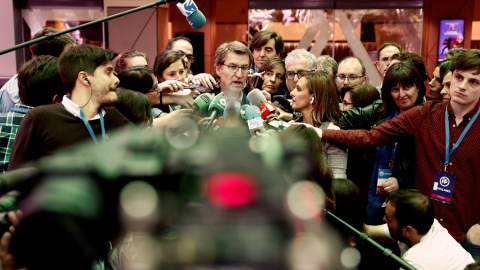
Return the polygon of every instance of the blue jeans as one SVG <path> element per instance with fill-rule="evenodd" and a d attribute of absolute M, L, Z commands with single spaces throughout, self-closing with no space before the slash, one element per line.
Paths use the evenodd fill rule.
<path fill-rule="evenodd" d="M 473 244 L 471 241 L 466 238 L 465 239 L 461 244 L 461 245 L 466 251 L 470 253 L 475 261 L 480 261 L 480 245 Z"/>

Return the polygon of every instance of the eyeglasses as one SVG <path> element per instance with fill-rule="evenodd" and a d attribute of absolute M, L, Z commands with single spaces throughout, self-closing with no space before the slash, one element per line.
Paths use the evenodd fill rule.
<path fill-rule="evenodd" d="M 249 72 L 249 67 L 247 66 L 242 66 L 242 67 L 235 65 L 227 65 L 223 64 L 223 66 L 226 66 L 230 72 L 235 73 L 240 69 L 243 74 L 248 74 Z"/>
<path fill-rule="evenodd" d="M 158 94 L 159 91 L 158 90 L 159 87 L 157 83 L 151 90 L 147 91 L 147 93 L 151 93 L 154 92 L 154 93 Z"/>
<path fill-rule="evenodd" d="M 286 72 L 286 74 L 285 76 L 287 80 L 293 80 L 295 77 L 296 74 L 298 78 L 299 79 L 304 76 L 308 73 L 314 72 L 314 70 L 310 70 L 312 71 L 301 71 L 295 72 L 289 71 L 291 72 Z"/>
<path fill-rule="evenodd" d="M 188 55 L 181 51 L 178 52 L 183 55 L 183 57 L 187 58 L 187 62 L 188 61 L 192 63 L 194 62 L 194 56 L 190 54 Z"/>
<path fill-rule="evenodd" d="M 349 105 L 354 105 L 354 103 L 344 102 L 342 103 L 341 104 L 341 108 L 344 109 L 346 108 L 344 107 L 347 107 Z"/>
<path fill-rule="evenodd" d="M 362 76 L 351 75 L 349 76 L 341 75 L 337 75 L 336 78 L 342 80 L 340 81 L 345 81 L 343 80 L 348 79 L 350 81 L 354 81 L 358 79 L 364 77 Z"/>

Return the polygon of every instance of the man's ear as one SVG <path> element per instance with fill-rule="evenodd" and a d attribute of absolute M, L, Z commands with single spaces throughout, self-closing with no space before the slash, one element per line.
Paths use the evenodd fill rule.
<path fill-rule="evenodd" d="M 84 71 L 80 71 L 77 77 L 80 81 L 80 83 L 81 83 L 86 86 L 89 87 L 90 87 L 90 83 L 87 76 L 89 75 Z"/>
<path fill-rule="evenodd" d="M 279 58 L 280 57 L 280 53 L 276 53 L 276 57 Z"/>
<path fill-rule="evenodd" d="M 217 65 L 216 67 L 215 65 L 215 70 L 217 75 L 219 76 L 217 77 L 221 77 L 221 72 L 222 74 L 221 69 L 222 65 Z"/>
<path fill-rule="evenodd" d="M 378 72 L 379 71 L 380 73 L 379 67 L 380 69 L 379 62 L 380 61 L 375 61 L 374 64 L 376 67 Z"/>
<path fill-rule="evenodd" d="M 63 96 L 61 96 L 57 94 L 56 94 L 52 97 L 51 104 L 55 104 L 60 103 L 62 102 Z"/>
<path fill-rule="evenodd" d="M 415 229 L 412 226 L 408 225 L 406 227 L 405 225 L 402 229 L 402 232 L 405 234 L 403 235 L 410 236 L 414 233 Z"/>

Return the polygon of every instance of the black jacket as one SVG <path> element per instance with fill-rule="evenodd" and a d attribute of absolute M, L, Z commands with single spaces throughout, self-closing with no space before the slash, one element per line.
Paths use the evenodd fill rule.
<path fill-rule="evenodd" d="M 382 100 L 376 100 L 373 104 L 362 108 L 355 108 L 343 112 L 340 121 L 340 125 L 341 129 L 362 129 L 369 130 L 384 123 L 387 119 L 388 115 L 379 113 L 383 103 Z M 393 176 L 398 179 L 399 188 L 413 188 L 415 167 L 415 153 L 414 144 L 415 142 L 413 137 L 399 141 L 397 146 L 398 152 L 397 158 L 394 164 L 393 172 Z M 354 149 L 350 148 L 347 170 L 347 176 L 350 178 L 355 178 L 357 174 L 365 174 L 365 170 L 370 174 L 370 181 L 375 161 L 376 153 L 376 149 L 372 148 L 362 149 Z M 353 152 L 354 157 L 351 157 L 350 152 Z M 355 167 L 350 169 L 349 175 L 349 166 Z"/>

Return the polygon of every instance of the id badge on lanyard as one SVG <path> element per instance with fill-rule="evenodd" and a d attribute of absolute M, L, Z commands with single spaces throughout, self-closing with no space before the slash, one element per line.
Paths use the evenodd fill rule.
<path fill-rule="evenodd" d="M 445 155 L 444 172 L 437 172 L 436 175 L 431 197 L 433 199 L 446 203 L 450 203 L 453 193 L 453 188 L 455 180 L 455 176 L 451 174 L 446 173 L 450 158 L 453 153 L 459 146 L 463 140 L 465 136 L 475 121 L 480 113 L 480 107 L 477 111 L 461 134 L 457 141 L 453 144 L 454 146 L 450 152 L 450 137 L 448 115 L 448 103 L 445 109 L 445 136 L 446 140 Z"/>

